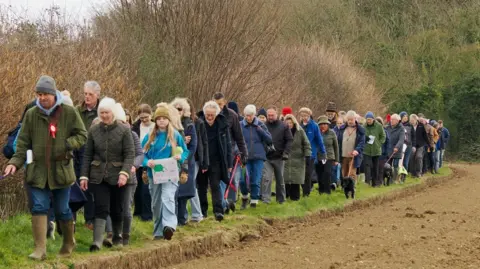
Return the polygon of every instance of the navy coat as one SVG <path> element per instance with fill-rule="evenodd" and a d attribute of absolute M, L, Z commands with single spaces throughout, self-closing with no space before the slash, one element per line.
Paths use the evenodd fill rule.
<path fill-rule="evenodd" d="M 272 137 L 267 128 L 264 124 L 255 117 L 253 123 L 249 125 L 245 119 L 240 122 L 243 134 L 247 148 L 248 152 L 248 160 L 266 160 L 265 144 L 272 144 Z"/>
<path fill-rule="evenodd" d="M 189 151 L 189 155 L 187 159 L 188 163 L 188 181 L 184 184 L 180 184 L 178 192 L 178 198 L 187 199 L 193 198 L 195 195 L 197 190 L 196 187 L 196 178 L 195 171 L 196 169 L 195 154 L 197 147 L 198 140 L 194 122 L 188 117 L 182 117 L 182 124 L 184 128 L 184 136 L 190 136 L 191 140 L 187 147 Z"/>

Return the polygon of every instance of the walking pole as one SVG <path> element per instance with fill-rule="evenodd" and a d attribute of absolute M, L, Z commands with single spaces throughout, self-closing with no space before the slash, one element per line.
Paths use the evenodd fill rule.
<path fill-rule="evenodd" d="M 236 170 L 240 161 L 240 157 L 238 154 L 235 159 L 235 164 L 231 174 L 230 180 L 224 195 L 224 197 L 225 201 L 228 197 L 228 195 L 231 187 L 234 191 L 237 191 L 236 186 L 232 183 L 235 175 Z"/>

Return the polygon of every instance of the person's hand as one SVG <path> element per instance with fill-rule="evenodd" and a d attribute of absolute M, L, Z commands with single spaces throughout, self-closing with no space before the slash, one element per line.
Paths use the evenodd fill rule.
<path fill-rule="evenodd" d="M 186 144 L 189 144 L 191 141 L 191 136 L 186 136 L 185 139 Z"/>
<path fill-rule="evenodd" d="M 4 177 L 8 176 L 9 175 L 14 175 L 17 169 L 14 165 L 7 165 L 7 167 L 5 169 L 4 173 Z"/>
<path fill-rule="evenodd" d="M 412 152 L 415 153 L 416 153 L 416 147 L 412 147 Z"/>
<path fill-rule="evenodd" d="M 134 166 L 132 166 L 131 171 L 132 174 L 136 173 L 136 167 Z"/>
<path fill-rule="evenodd" d="M 88 190 L 88 180 L 83 179 L 83 180 L 80 181 L 80 187 L 82 191 L 84 191 Z"/>
<path fill-rule="evenodd" d="M 147 172 L 145 169 L 142 174 L 142 180 L 144 183 L 145 184 L 149 185 L 148 184 L 148 177 Z"/>
<path fill-rule="evenodd" d="M 359 155 L 358 151 L 354 150 L 352 153 L 353 156 L 355 157 Z"/>
<path fill-rule="evenodd" d="M 209 169 L 202 169 L 202 173 L 206 173 L 208 170 Z"/>
<path fill-rule="evenodd" d="M 233 169 L 232 168 L 228 168 L 228 172 L 231 173 Z"/>
<path fill-rule="evenodd" d="M 322 159 L 321 161 L 323 165 L 325 165 L 327 161 L 327 159 Z"/>
<path fill-rule="evenodd" d="M 118 180 L 118 187 L 122 187 L 126 185 L 127 181 L 127 176 L 123 175 L 125 174 L 120 174 Z"/>
<path fill-rule="evenodd" d="M 242 155 L 241 158 L 241 162 L 244 167 L 246 165 L 248 161 L 248 157 L 244 155 Z"/>
<path fill-rule="evenodd" d="M 398 148 L 394 148 L 393 151 L 395 153 L 399 152 L 398 151 Z"/>
<path fill-rule="evenodd" d="M 178 161 L 182 158 L 181 157 L 180 155 L 175 155 L 177 156 L 173 156 L 174 159 Z"/>
<path fill-rule="evenodd" d="M 286 161 L 287 160 L 289 159 L 289 155 L 287 153 L 283 153 L 282 156 L 282 160 Z"/>
<path fill-rule="evenodd" d="M 334 166 L 337 166 L 339 163 L 340 162 L 334 162 Z"/>
<path fill-rule="evenodd" d="M 155 166 L 155 164 L 153 160 L 149 160 L 147 163 L 147 165 L 148 167 L 153 169 Z"/>

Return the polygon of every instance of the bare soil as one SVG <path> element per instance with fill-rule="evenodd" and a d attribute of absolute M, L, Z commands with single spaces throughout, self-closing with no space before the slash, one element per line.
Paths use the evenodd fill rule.
<path fill-rule="evenodd" d="M 369 207 L 326 219 L 317 219 L 315 223 L 310 222 L 288 224 L 272 231 L 268 236 L 243 241 L 238 247 L 203 256 L 198 259 L 168 267 L 177 269 L 224 268 L 234 269 L 239 268 L 328 268 L 332 269 L 343 268 L 480 268 L 480 190 L 480 165 L 455 165 L 456 174 L 442 184 L 433 186 L 423 191 L 379 206 Z"/>

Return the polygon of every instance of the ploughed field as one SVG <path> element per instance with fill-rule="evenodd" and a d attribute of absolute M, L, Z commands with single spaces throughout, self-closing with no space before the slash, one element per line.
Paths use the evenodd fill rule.
<path fill-rule="evenodd" d="M 324 219 L 319 218 L 308 222 L 285 223 L 259 240 L 252 240 L 238 244 L 237 248 L 227 249 L 220 253 L 213 253 L 182 264 L 173 265 L 169 268 L 183 269 L 220 268 L 328 268 L 480 268 L 480 165 L 455 165 L 456 174 L 440 184 L 429 187 L 423 191 L 376 206 L 355 210 L 342 215 Z"/>

